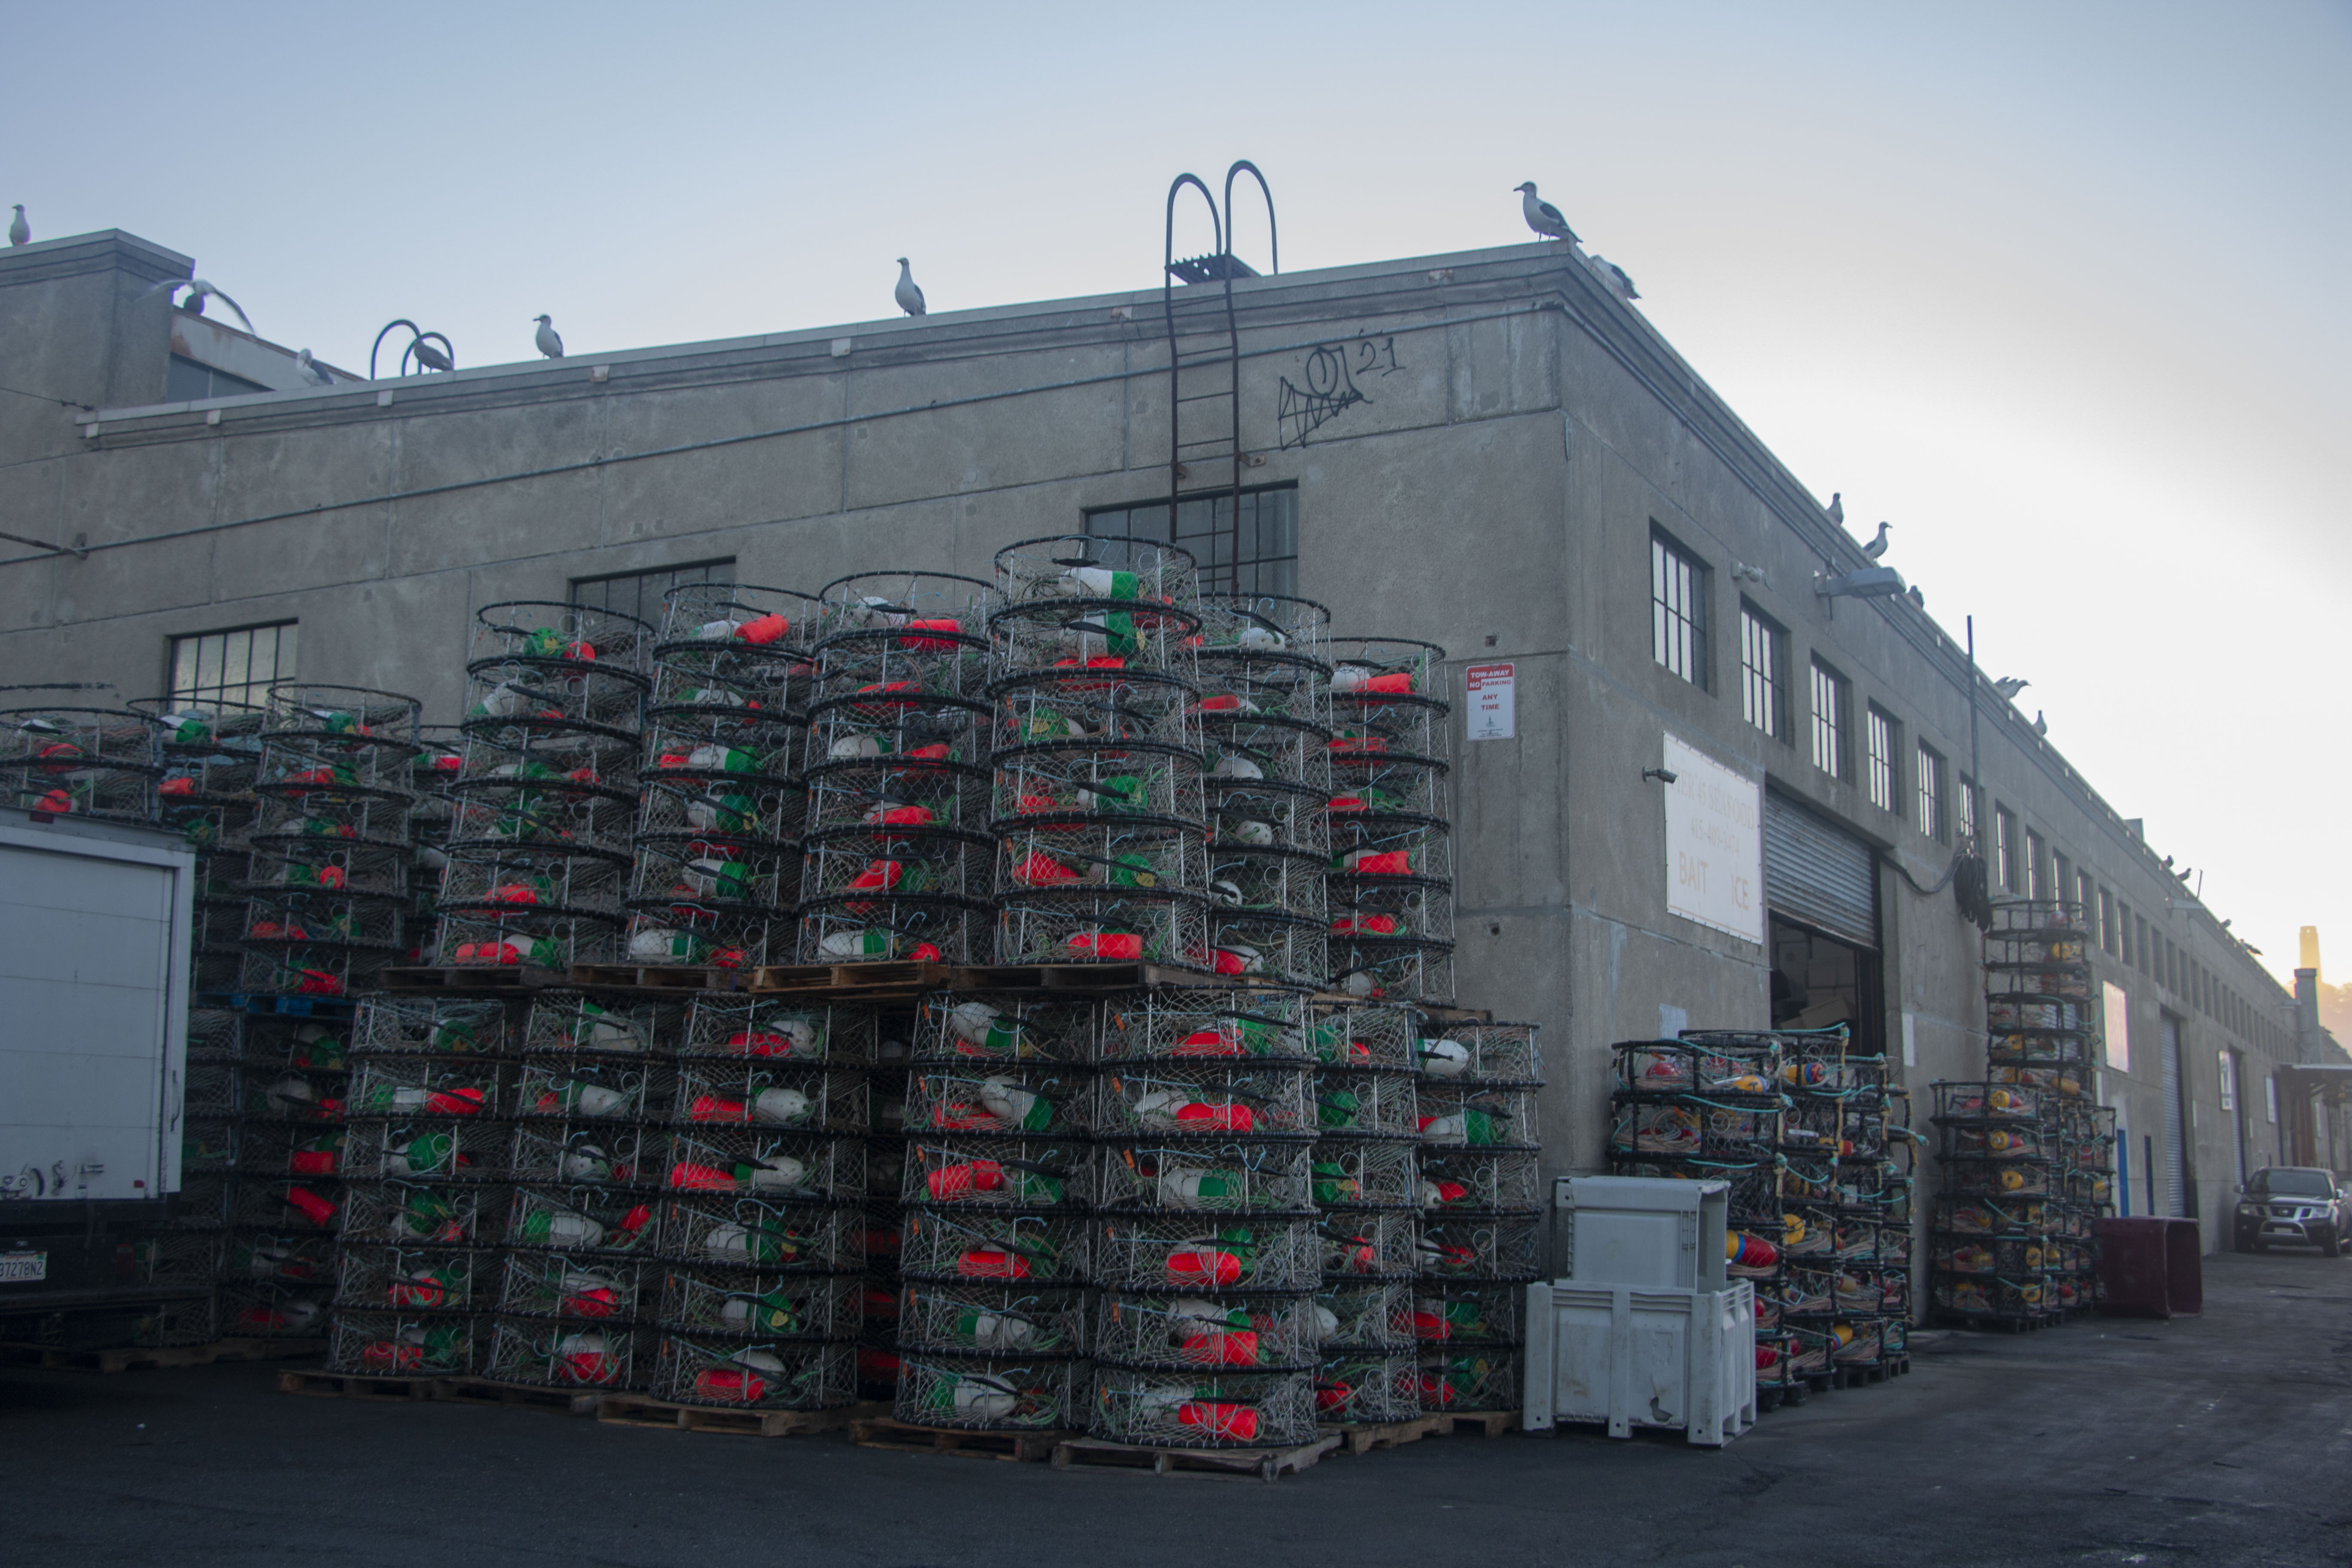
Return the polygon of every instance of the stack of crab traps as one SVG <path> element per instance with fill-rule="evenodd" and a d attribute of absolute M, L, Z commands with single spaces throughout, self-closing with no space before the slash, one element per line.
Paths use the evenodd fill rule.
<path fill-rule="evenodd" d="M 246 908 L 244 893 L 266 709 L 259 705 L 209 700 L 201 704 L 147 699 L 131 706 L 157 715 L 163 766 L 156 795 L 161 825 L 179 832 L 197 858 L 192 987 L 199 994 L 231 993 L 239 988 Z"/>
<path fill-rule="evenodd" d="M 1790 1336 L 1792 1368 L 1800 1376 L 1882 1366 L 1906 1353 L 1909 1303 L 1911 1158 L 1906 1093 L 1890 1081 L 1884 1055 L 1857 1051 L 1843 1026 L 1816 1032 L 1783 1032 L 1779 1079 L 1788 1101 L 1781 1131 L 1783 1245 L 1791 1254 L 1779 1304 L 1780 1321 Z"/>
<path fill-rule="evenodd" d="M 1470 1188 L 1429 1183 L 1423 1174 L 1416 1078 L 1421 1065 L 1414 1015 L 1402 1005 L 1349 1000 L 1314 1004 L 1309 1040 L 1315 1063 L 1317 1132 L 1312 1175 L 1322 1277 L 1317 1300 L 1323 1343 L 1316 1394 L 1318 1417 L 1325 1424 L 1390 1423 L 1421 1415 L 1421 1371 L 1416 1357 L 1425 1340 L 1433 1354 L 1453 1351 L 1445 1302 L 1419 1293 L 1422 1212 L 1442 1208 L 1448 1192 L 1472 1210 Z M 1416 1336 L 1416 1310 L 1423 1301 L 1430 1307 L 1432 1333 Z"/>
<path fill-rule="evenodd" d="M 1406 639 L 1358 637 L 1329 640 L 1331 736 L 1328 748 L 1330 790 L 1327 809 L 1328 851 L 1324 892 L 1329 922 L 1328 967 L 1332 989 L 1367 999 L 1450 1005 L 1454 999 L 1453 866 L 1445 781 L 1450 748 L 1450 705 L 1444 699 L 1444 648 Z"/>
<path fill-rule="evenodd" d="M 2101 1042 L 2082 905 L 2067 901 L 2032 900 L 2000 904 L 1987 941 L 1989 1047 L 1987 1079 L 1934 1085 L 1941 1184 L 1935 1201 L 1930 1239 L 1933 1306 L 1945 1320 L 2018 1329 L 2056 1320 L 2094 1304 L 2096 1288 L 2095 1221 L 2111 1209 L 2115 1115 L 2086 1094 Z"/>

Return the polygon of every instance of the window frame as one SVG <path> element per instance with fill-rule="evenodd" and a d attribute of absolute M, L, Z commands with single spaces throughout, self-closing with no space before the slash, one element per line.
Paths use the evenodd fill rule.
<path fill-rule="evenodd" d="M 1793 746 L 1788 673 L 1790 640 L 1788 630 L 1743 597 L 1739 605 L 1742 716 L 1748 725 L 1786 746 Z M 1769 669 L 1759 668 L 1752 658 L 1760 641 Z M 1759 688 L 1766 701 L 1765 721 L 1758 721 Z"/>
<path fill-rule="evenodd" d="M 1708 626 L 1709 565 L 1653 521 L 1650 530 L 1650 615 L 1654 664 L 1700 690 L 1711 690 Z M 1683 569 L 1684 580 L 1679 586 L 1689 604 L 1677 606 L 1667 595 L 1666 570 L 1669 563 Z M 1669 657 L 1669 622 L 1682 629 L 1684 646 L 1673 650 L 1689 668 L 1677 668 L 1675 659 Z"/>
<path fill-rule="evenodd" d="M 1864 704 L 1864 783 L 1865 795 L 1877 808 L 1891 814 L 1900 814 L 1904 781 L 1900 763 L 1903 730 L 1900 721 L 1875 702 Z"/>
<path fill-rule="evenodd" d="M 1811 759 L 1815 766 L 1833 779 L 1853 783 L 1851 705 L 1852 682 L 1816 653 L 1810 660 L 1810 682 Z"/>
<path fill-rule="evenodd" d="M 1996 884 L 2002 892 L 2018 894 L 2017 877 L 2018 866 L 2017 817 L 2008 807 L 1995 805 L 1993 814 Z"/>
<path fill-rule="evenodd" d="M 651 625 L 657 636 L 662 630 L 664 596 L 673 587 L 691 583 L 735 583 L 738 558 L 732 555 L 629 571 L 594 574 L 568 579 L 565 601 L 572 605 L 629 616 Z M 602 584 L 634 582 L 644 584 L 666 576 L 667 580 L 648 604 L 642 587 L 635 598 L 637 608 L 626 608 L 606 601 L 599 602 L 583 597 L 582 590 Z M 710 569 L 724 567 L 726 574 L 723 577 L 709 575 Z"/>
<path fill-rule="evenodd" d="M 1246 514 L 1246 536 L 1258 552 L 1230 563 L 1218 560 L 1217 546 L 1235 532 L 1234 519 L 1219 520 L 1219 510 L 1232 503 L 1231 491 L 1178 497 L 1172 537 L 1169 522 L 1170 502 L 1165 495 L 1129 502 L 1082 508 L 1080 531 L 1089 537 L 1132 538 L 1175 546 L 1194 557 L 1201 593 L 1297 595 L 1301 522 L 1298 484 L 1293 480 L 1244 488 L 1241 492 Z M 1287 553 L 1266 553 L 1265 543 L 1269 524 L 1287 549 Z M 1266 497 L 1285 498 L 1279 516 L 1268 519 Z M 1199 519 L 1202 508 L 1206 512 L 1206 526 L 1187 532 L 1186 521 Z M 1147 531 L 1137 531 L 1138 513 L 1150 523 Z M 1113 518 L 1122 519 L 1116 530 L 1097 526 Z M 1209 541 L 1205 553 L 1187 541 Z M 1249 569 L 1249 584 L 1241 584 L 1242 568 Z"/>
<path fill-rule="evenodd" d="M 1914 741 L 1916 775 L 1912 794 L 1915 809 L 1915 823 L 1924 836 L 1938 843 L 1949 843 L 1951 832 L 1948 759 L 1924 741 Z"/>
<path fill-rule="evenodd" d="M 1962 837 L 1974 841 L 1980 859 L 1984 857 L 1985 846 L 1982 835 L 1982 804 L 1977 782 L 1968 774 L 1958 774 L 1958 830 Z"/>
<path fill-rule="evenodd" d="M 264 704 L 270 685 L 297 677 L 299 617 L 285 618 L 165 637 L 163 688 L 171 703 L 232 702 L 257 707 Z M 198 645 L 196 658 L 201 670 L 202 643 L 208 638 L 222 638 L 222 668 L 226 668 L 227 638 L 246 636 L 247 679 L 234 685 L 217 681 L 208 687 L 199 679 L 184 689 L 179 681 L 180 647 L 184 644 Z M 270 673 L 266 680 L 251 680 L 253 634 L 264 631 L 278 633 L 271 640 Z M 289 630 L 298 634 L 289 639 L 286 635 Z"/>

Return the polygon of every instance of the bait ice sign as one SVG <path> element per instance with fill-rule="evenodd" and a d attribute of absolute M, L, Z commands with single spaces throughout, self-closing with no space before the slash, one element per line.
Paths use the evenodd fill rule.
<path fill-rule="evenodd" d="M 1466 668 L 1467 696 L 1466 738 L 1470 741 L 1514 739 L 1516 731 L 1515 696 L 1515 665 L 1506 662 L 1472 665 Z"/>
<path fill-rule="evenodd" d="M 1665 787 L 1666 858 L 1668 910 L 1675 915 L 1761 945 L 1765 937 L 1762 890 L 1762 795 L 1760 784 L 1726 767 L 1668 734 L 1664 741 L 1664 766 L 1676 780 Z"/>

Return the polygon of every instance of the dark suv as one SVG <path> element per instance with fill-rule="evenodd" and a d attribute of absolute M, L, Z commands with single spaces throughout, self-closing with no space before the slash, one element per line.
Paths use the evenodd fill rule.
<path fill-rule="evenodd" d="M 2338 1257 L 2352 1237 L 2352 1205 L 2327 1169 L 2300 1167 L 2271 1167 L 2254 1172 L 2239 1190 L 2233 1226 L 2234 1247 L 2239 1251 L 2262 1251 L 2273 1243 L 2316 1246 L 2326 1257 Z"/>

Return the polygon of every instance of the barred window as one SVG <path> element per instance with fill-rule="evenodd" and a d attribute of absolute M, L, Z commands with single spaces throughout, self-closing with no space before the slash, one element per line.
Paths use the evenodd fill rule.
<path fill-rule="evenodd" d="M 1654 529 L 1651 540 L 1654 646 L 1654 660 L 1676 676 L 1705 690 L 1706 687 L 1706 568 Z"/>
<path fill-rule="evenodd" d="M 1084 515 L 1085 532 L 1097 537 L 1126 537 L 1177 545 L 1195 557 L 1201 592 L 1295 595 L 1297 591 L 1297 490 L 1292 484 L 1243 491 L 1237 519 L 1231 493 L 1179 500 L 1171 533 L 1169 504 L 1165 500 L 1091 510 Z"/>
<path fill-rule="evenodd" d="M 1948 842 L 1949 833 L 1946 759 L 1923 742 L 1917 747 L 1916 762 L 1918 785 L 1916 792 L 1916 823 L 1920 833 L 1939 842 Z"/>
<path fill-rule="evenodd" d="M 725 558 L 643 571 L 573 579 L 571 584 L 571 602 L 583 606 L 629 615 L 660 630 L 664 615 L 664 597 L 670 589 L 682 584 L 703 583 L 732 584 L 735 580 L 733 558 Z"/>
<path fill-rule="evenodd" d="M 173 703 L 215 701 L 260 705 L 271 682 L 295 676 L 298 623 L 290 621 L 173 637 L 170 644 L 170 697 Z"/>
<path fill-rule="evenodd" d="M 1835 779 L 1851 778 L 1847 712 L 1850 687 L 1844 678 L 1817 659 L 1811 665 L 1812 722 L 1811 727 L 1811 757 L 1815 765 Z"/>
<path fill-rule="evenodd" d="M 1897 759 L 1897 724 L 1892 717 L 1874 704 L 1866 709 L 1866 787 L 1872 805 L 1889 812 L 1898 811 L 1899 768 Z"/>
<path fill-rule="evenodd" d="M 1963 774 L 1960 779 L 1958 804 L 1960 834 L 1964 838 L 1975 839 L 1979 836 L 1978 787 L 1974 780 Z M 1983 846 L 1979 842 L 1977 852 L 1982 855 Z"/>
<path fill-rule="evenodd" d="M 2046 847 L 2037 831 L 2028 829 L 2025 835 L 2025 891 L 2028 899 L 2042 900 L 2053 897 L 2045 868 Z"/>
<path fill-rule="evenodd" d="M 1743 718 L 1768 736 L 1788 742 L 1789 739 L 1786 664 L 1786 632 L 1743 602 L 1740 614 Z"/>
<path fill-rule="evenodd" d="M 1997 885 L 2003 891 L 2019 892 L 2021 875 L 2018 862 L 2017 826 L 2015 816 L 2007 808 L 1996 806 L 1994 812 L 1994 863 Z"/>

